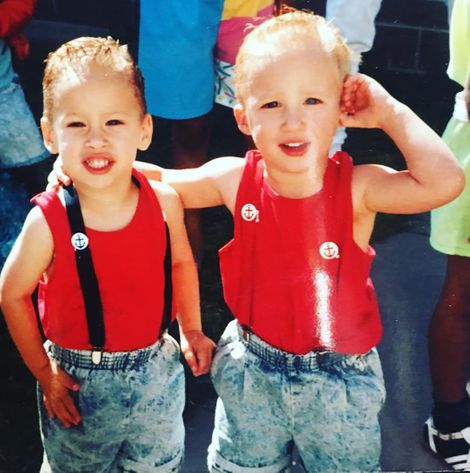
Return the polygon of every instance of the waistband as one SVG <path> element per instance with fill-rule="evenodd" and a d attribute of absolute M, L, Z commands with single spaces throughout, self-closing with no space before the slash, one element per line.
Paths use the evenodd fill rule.
<path fill-rule="evenodd" d="M 64 348 L 48 340 L 45 342 L 44 347 L 49 356 L 61 364 L 68 364 L 79 368 L 105 370 L 127 370 L 134 369 L 148 362 L 154 353 L 158 352 L 163 340 L 163 336 L 154 344 L 144 348 L 126 352 L 113 352 L 71 349 Z"/>
<path fill-rule="evenodd" d="M 250 331 L 237 324 L 240 337 L 245 346 L 254 354 L 274 368 L 279 369 L 315 372 L 336 364 L 348 357 L 347 355 L 325 350 L 313 351 L 303 355 L 292 354 L 276 348 L 271 345 Z"/>

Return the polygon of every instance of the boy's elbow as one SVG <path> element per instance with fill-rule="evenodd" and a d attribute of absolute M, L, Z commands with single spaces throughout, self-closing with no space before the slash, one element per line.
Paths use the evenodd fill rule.
<path fill-rule="evenodd" d="M 446 204 L 452 201 L 458 197 L 463 191 L 465 187 L 466 183 L 465 176 L 463 171 L 459 166 L 445 181 L 441 181 L 441 183 L 445 182 L 445 185 L 441 185 L 442 195 L 442 201 L 440 205 Z"/>
<path fill-rule="evenodd" d="M 466 182 L 465 175 L 462 169 L 459 167 L 455 174 L 451 187 L 452 196 L 451 198 L 452 200 L 458 197 L 463 191 L 466 185 Z"/>

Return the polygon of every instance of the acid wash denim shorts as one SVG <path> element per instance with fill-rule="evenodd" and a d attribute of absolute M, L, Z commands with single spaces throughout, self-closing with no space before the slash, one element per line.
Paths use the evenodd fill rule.
<path fill-rule="evenodd" d="M 182 415 L 185 401 L 184 371 L 179 359 L 180 352 L 178 343 L 166 333 L 157 343 L 149 347 L 129 352 L 104 353 L 100 365 L 94 365 L 91 359 L 91 352 L 83 350 L 67 350 L 49 342 L 45 344 L 49 357 L 57 360 L 64 371 L 75 378 L 80 383 L 80 390 L 73 394 L 82 418 L 81 424 L 66 429 L 61 422 L 48 416 L 43 404 L 42 393 L 38 389 L 38 398 L 41 432 L 44 449 L 44 459 L 40 473 L 169 473 L 178 472 L 183 459 L 184 445 L 184 427 Z"/>
<path fill-rule="evenodd" d="M 212 366 L 211 374 L 215 388 L 219 396 L 216 407 L 214 431 L 209 449 L 208 466 L 211 473 L 273 473 L 288 472 L 292 460 L 291 453 L 295 444 L 304 468 L 309 473 L 379 471 L 380 441 L 378 414 L 385 399 L 385 389 L 380 361 L 375 348 L 364 355 L 345 355 L 329 352 L 294 355 L 274 348 L 253 334 L 246 337 L 236 321 L 231 321 L 220 340 Z"/>
<path fill-rule="evenodd" d="M 26 101 L 20 85 L 15 78 L 12 83 L 5 88 L 0 90 L 0 169 L 6 169 L 35 164 L 49 157 L 49 153 L 45 148 L 37 125 Z"/>

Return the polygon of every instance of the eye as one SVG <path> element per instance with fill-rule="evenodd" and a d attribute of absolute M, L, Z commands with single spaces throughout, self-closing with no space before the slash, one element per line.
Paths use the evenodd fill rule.
<path fill-rule="evenodd" d="M 106 123 L 107 126 L 115 126 L 123 124 L 124 123 L 120 120 L 116 119 L 111 119 L 113 120 L 108 120 Z"/>
<path fill-rule="evenodd" d="M 73 121 L 69 123 L 66 126 L 70 128 L 76 128 L 83 127 L 86 125 L 82 122 L 78 121 Z"/>
<path fill-rule="evenodd" d="M 311 97 L 308 97 L 305 101 L 306 104 L 309 105 L 316 105 L 322 102 L 319 99 Z"/>
<path fill-rule="evenodd" d="M 280 106 L 280 103 L 277 101 L 271 101 L 266 103 L 261 106 L 262 109 L 271 109 L 276 108 Z"/>

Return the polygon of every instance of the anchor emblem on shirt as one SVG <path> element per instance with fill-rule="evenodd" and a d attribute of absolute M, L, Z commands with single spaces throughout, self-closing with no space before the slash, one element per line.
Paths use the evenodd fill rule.
<path fill-rule="evenodd" d="M 244 205 L 243 206 L 241 210 L 241 215 L 244 220 L 249 222 L 254 220 L 255 222 L 259 222 L 259 210 L 253 204 L 249 203 L 248 203 Z"/>
<path fill-rule="evenodd" d="M 76 232 L 78 233 L 73 234 L 71 240 L 72 246 L 77 250 L 81 250 L 85 249 L 88 245 L 88 237 L 84 234 L 80 232 Z"/>
<path fill-rule="evenodd" d="M 339 258 L 339 249 L 337 244 L 333 242 L 329 241 L 328 241 L 321 244 L 319 250 L 321 256 L 326 259 L 330 259 Z"/>

